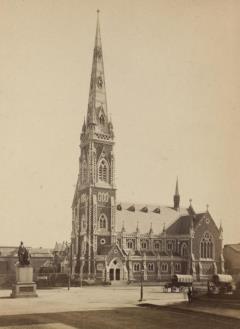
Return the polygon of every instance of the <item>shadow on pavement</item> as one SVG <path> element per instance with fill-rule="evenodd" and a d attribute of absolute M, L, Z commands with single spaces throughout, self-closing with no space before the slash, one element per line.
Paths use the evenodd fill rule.
<path fill-rule="evenodd" d="M 217 328 L 220 329 L 239 329 L 240 325 L 240 321 L 233 319 L 228 320 L 211 315 L 196 314 L 189 314 L 179 313 L 171 310 L 165 309 L 141 307 L 142 308 L 125 308 L 109 310 L 95 311 L 66 312 L 56 313 L 32 314 L 0 316 L 0 327 L 9 327 L 7 328 L 22 326 L 22 328 L 27 329 L 29 325 L 37 329 L 37 325 L 41 325 L 41 328 L 50 325 L 56 329 L 63 328 L 63 325 L 81 329 L 108 329 L 112 328 L 116 329 L 125 328 L 129 329 L 133 328 L 144 329 L 170 329 L 183 328 L 187 326 L 188 329 Z"/>

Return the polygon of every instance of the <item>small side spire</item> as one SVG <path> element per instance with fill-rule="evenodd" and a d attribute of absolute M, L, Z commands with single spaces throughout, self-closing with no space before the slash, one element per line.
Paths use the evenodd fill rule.
<path fill-rule="evenodd" d="M 124 221 L 122 221 L 122 227 L 121 231 L 122 233 L 126 232 Z"/>
<path fill-rule="evenodd" d="M 190 197 L 189 202 L 190 203 L 189 206 L 188 211 L 190 215 L 195 216 L 195 212 L 193 207 L 192 204 L 192 200 Z"/>
<path fill-rule="evenodd" d="M 209 204 L 207 204 L 206 207 L 206 213 L 209 213 Z"/>
<path fill-rule="evenodd" d="M 219 236 L 222 241 L 223 239 L 223 230 L 222 221 L 220 221 L 219 232 Z"/>
<path fill-rule="evenodd" d="M 137 220 L 137 224 L 136 231 L 138 234 L 140 232 L 139 227 L 139 222 Z"/>
<path fill-rule="evenodd" d="M 86 123 L 85 118 L 84 116 L 84 120 L 82 128 L 82 133 L 85 133 L 86 131 Z"/>
<path fill-rule="evenodd" d="M 174 199 L 173 197 L 174 201 L 173 199 L 174 203 L 174 208 L 175 210 L 179 210 L 180 206 L 180 197 L 179 190 L 178 181 L 178 177 L 177 177 L 175 190 Z"/>
<path fill-rule="evenodd" d="M 222 233 L 223 231 L 222 220 L 220 220 L 219 232 Z"/>
<path fill-rule="evenodd" d="M 149 233 L 150 235 L 153 234 L 152 222 L 151 221 Z"/>
<path fill-rule="evenodd" d="M 166 226 L 164 221 L 163 226 L 163 233 L 167 232 L 166 231 Z"/>

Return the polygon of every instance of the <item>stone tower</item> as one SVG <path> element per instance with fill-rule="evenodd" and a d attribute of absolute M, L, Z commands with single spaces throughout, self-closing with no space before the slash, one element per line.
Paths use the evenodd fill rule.
<path fill-rule="evenodd" d="M 116 190 L 114 180 L 114 155 L 113 151 L 114 141 L 113 125 L 108 115 L 104 72 L 103 55 L 100 32 L 99 17 L 99 12 L 98 10 L 96 32 L 93 56 L 88 105 L 86 121 L 84 120 L 80 137 L 80 146 L 79 171 L 76 188 L 73 200 L 72 207 L 72 273 L 78 273 L 82 279 L 94 279 L 96 272 L 96 257 L 103 248 L 116 242 L 115 224 L 116 202 Z"/>

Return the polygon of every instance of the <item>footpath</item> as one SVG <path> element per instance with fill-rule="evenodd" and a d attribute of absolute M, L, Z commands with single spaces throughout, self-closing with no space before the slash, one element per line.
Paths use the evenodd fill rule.
<path fill-rule="evenodd" d="M 159 300 L 146 300 L 140 303 L 139 306 L 157 307 L 162 309 L 166 309 L 178 312 L 185 313 L 190 313 L 197 312 L 214 315 L 223 317 L 228 318 L 232 318 L 240 320 L 240 298 L 231 300 L 232 299 L 223 299 L 221 298 L 217 299 L 213 299 L 206 297 L 197 299 L 193 299 L 192 303 L 188 303 L 187 300 L 183 302 L 166 305 L 162 305 Z"/>

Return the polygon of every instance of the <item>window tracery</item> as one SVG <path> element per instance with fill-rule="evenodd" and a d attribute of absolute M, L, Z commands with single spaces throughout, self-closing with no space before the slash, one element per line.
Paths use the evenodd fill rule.
<path fill-rule="evenodd" d="M 99 217 L 99 228 L 103 230 L 106 230 L 107 228 L 107 218 L 105 214 L 101 214 Z"/>
<path fill-rule="evenodd" d="M 201 240 L 200 245 L 200 252 L 201 258 L 210 259 L 214 258 L 213 257 L 214 249 L 213 239 L 212 235 L 208 232 L 205 232 Z"/>
<path fill-rule="evenodd" d="M 101 159 L 98 166 L 98 180 L 104 182 L 108 182 L 109 180 L 109 167 L 107 161 L 105 159 Z"/>

